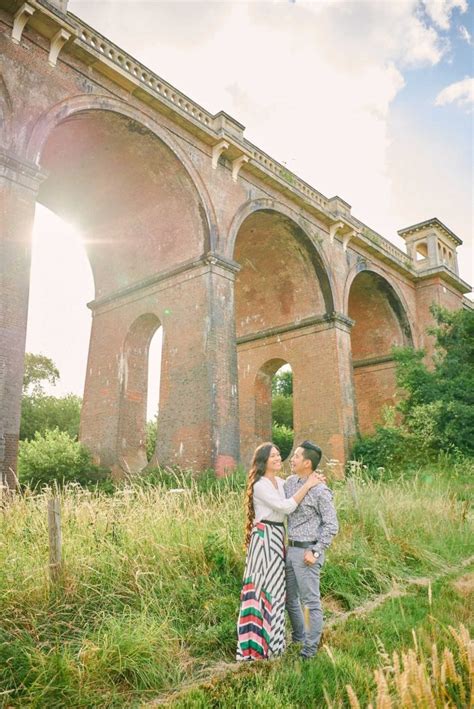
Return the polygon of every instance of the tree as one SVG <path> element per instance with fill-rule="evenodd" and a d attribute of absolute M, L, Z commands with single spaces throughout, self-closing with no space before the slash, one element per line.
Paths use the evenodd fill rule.
<path fill-rule="evenodd" d="M 434 305 L 431 310 L 437 324 L 427 332 L 436 337 L 435 347 L 434 368 L 430 370 L 423 361 L 424 351 L 405 348 L 395 348 L 394 353 L 397 369 L 397 383 L 408 393 L 399 406 L 409 431 L 418 432 L 423 436 L 423 430 L 429 426 L 431 439 L 438 449 L 447 450 L 455 449 L 470 455 L 474 455 L 474 310 L 468 309 L 449 311 Z"/>
<path fill-rule="evenodd" d="M 272 380 L 272 396 L 281 395 L 287 397 L 291 397 L 293 394 L 293 374 L 291 370 L 279 370 L 274 376 Z"/>
<path fill-rule="evenodd" d="M 292 396 L 284 396 L 280 394 L 273 397 L 272 402 L 272 422 L 284 426 L 293 430 L 293 400 Z"/>
<path fill-rule="evenodd" d="M 25 353 L 25 371 L 24 375 L 20 433 L 20 440 L 32 440 L 37 432 L 44 434 L 48 430 L 58 429 L 69 434 L 73 439 L 77 439 L 79 434 L 79 425 L 82 402 L 81 398 L 72 394 L 61 397 L 56 397 L 45 394 L 44 387 L 46 383 L 55 385 L 60 376 L 58 369 L 51 359 L 43 355 Z"/>
<path fill-rule="evenodd" d="M 29 353 L 25 353 L 25 364 L 23 382 L 23 394 L 39 395 L 44 393 L 43 384 L 45 382 L 55 385 L 60 376 L 59 372 L 53 361 L 44 355 Z"/>
<path fill-rule="evenodd" d="M 75 395 L 69 394 L 63 397 L 59 397 L 40 395 L 23 397 L 22 402 L 20 433 L 20 440 L 32 440 L 36 432 L 43 434 L 48 430 L 58 429 L 69 434 L 74 439 L 78 439 L 82 399 Z"/>

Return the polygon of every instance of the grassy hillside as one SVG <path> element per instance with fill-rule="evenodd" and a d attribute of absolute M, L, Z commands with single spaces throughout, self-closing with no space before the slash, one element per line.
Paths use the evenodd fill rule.
<path fill-rule="evenodd" d="M 61 494 L 65 568 L 61 584 L 51 589 L 48 579 L 47 495 L 18 497 L 3 505 L 0 524 L 0 697 L 6 707 L 110 707 L 137 706 L 193 680 L 210 664 L 234 661 L 235 626 L 244 556 L 242 548 L 243 500 L 242 480 L 237 477 L 212 486 L 187 482 L 184 492 L 144 485 L 124 489 L 111 496 L 70 488 Z M 329 617 L 356 607 L 412 577 L 444 574 L 472 553 L 472 519 L 467 506 L 467 488 L 472 470 L 467 465 L 423 471 L 412 479 L 373 482 L 358 477 L 353 484 L 337 483 L 335 493 L 342 529 L 328 557 L 321 582 Z M 290 651 L 281 662 L 265 663 L 259 668 L 242 668 L 213 695 L 213 689 L 199 688 L 172 701 L 183 706 L 271 706 L 263 701 L 274 693 L 280 707 L 310 706 L 316 685 L 324 703 L 324 694 L 334 702 L 349 701 L 345 684 L 351 684 L 363 703 L 374 687 L 371 670 L 383 655 L 412 640 L 411 629 L 419 625 L 422 637 L 456 645 L 446 626 L 470 621 L 465 600 L 456 590 L 448 575 L 441 577 L 428 596 L 427 587 L 416 587 L 406 596 L 388 601 L 366 619 L 355 617 L 327 631 L 324 640 L 327 647 L 310 667 L 302 668 Z M 299 690 L 295 695 L 295 672 Z M 380 637 L 380 649 L 373 644 Z"/>

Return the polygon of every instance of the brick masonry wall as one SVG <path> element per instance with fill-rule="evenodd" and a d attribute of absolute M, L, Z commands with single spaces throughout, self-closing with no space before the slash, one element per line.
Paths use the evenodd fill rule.
<path fill-rule="evenodd" d="M 15 486 L 15 475 L 20 417 L 27 315 L 28 309 L 29 275 L 31 252 L 31 232 L 34 215 L 35 198 L 33 192 L 13 179 L 18 176 L 12 172 L 9 179 L 0 177 L 0 382 L 0 480 L 11 486 Z"/>

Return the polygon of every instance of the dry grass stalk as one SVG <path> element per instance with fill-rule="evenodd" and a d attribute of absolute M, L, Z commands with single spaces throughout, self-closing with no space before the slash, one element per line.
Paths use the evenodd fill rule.
<path fill-rule="evenodd" d="M 386 677 L 383 668 L 374 672 L 377 688 L 377 694 L 376 703 L 377 709 L 392 709 L 392 701 L 391 701 L 389 689 Z"/>
<path fill-rule="evenodd" d="M 375 709 L 416 709 L 420 707 L 431 709 L 459 706 L 474 707 L 474 689 L 473 685 L 474 667 L 474 644 L 467 630 L 462 624 L 459 629 L 449 628 L 456 643 L 454 654 L 449 648 L 444 648 L 440 662 L 438 648 L 433 643 L 429 660 L 425 659 L 419 647 L 415 632 L 413 635 L 415 648 L 401 654 L 393 653 L 391 666 L 386 666 L 373 671 L 376 686 Z M 353 686 L 347 685 L 346 689 L 351 709 L 359 709 L 361 705 Z"/>
<path fill-rule="evenodd" d="M 351 685 L 346 685 L 346 690 L 348 695 L 349 701 L 350 709 L 361 709 L 361 706 L 357 697 Z"/>

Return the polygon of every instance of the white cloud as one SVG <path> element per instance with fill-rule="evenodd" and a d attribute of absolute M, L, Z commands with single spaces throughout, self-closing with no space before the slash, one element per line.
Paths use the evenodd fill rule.
<path fill-rule="evenodd" d="M 440 61 L 449 48 L 449 44 L 448 40 L 440 38 L 434 27 L 428 27 L 416 17 L 410 16 L 407 20 L 405 34 L 398 38 L 399 42 L 400 52 L 399 59 L 402 65 L 412 66 L 435 65 Z"/>
<path fill-rule="evenodd" d="M 301 14 L 301 33 L 314 32 L 316 16 L 318 26 L 317 41 L 323 43 L 335 62 L 344 61 L 356 67 L 362 62 L 384 60 L 391 60 L 402 66 L 414 67 L 437 64 L 449 48 L 449 41 L 439 35 L 435 27 L 431 26 L 427 17 L 421 17 L 418 0 L 398 0 L 394 2 L 385 2 L 378 0 L 366 0 L 362 2 L 347 2 L 339 0 L 326 0 L 322 2 L 298 3 L 299 13 L 303 10 L 309 15 L 305 23 Z M 262 3 L 260 12 L 268 17 L 268 13 Z"/>
<path fill-rule="evenodd" d="M 453 103 L 461 108 L 467 108 L 468 110 L 472 110 L 474 106 L 474 77 L 465 77 L 464 79 L 449 85 L 439 92 L 435 100 L 435 106 L 441 106 Z"/>
<path fill-rule="evenodd" d="M 467 42 L 467 44 L 471 45 L 473 44 L 472 39 L 472 37 L 468 30 L 464 25 L 460 25 L 459 28 L 459 34 L 462 39 Z"/>
<path fill-rule="evenodd" d="M 467 0 L 423 0 L 426 12 L 435 24 L 442 30 L 448 30 L 450 26 L 451 15 L 452 15 L 454 9 L 458 8 L 462 14 L 468 10 L 468 4 Z"/>

